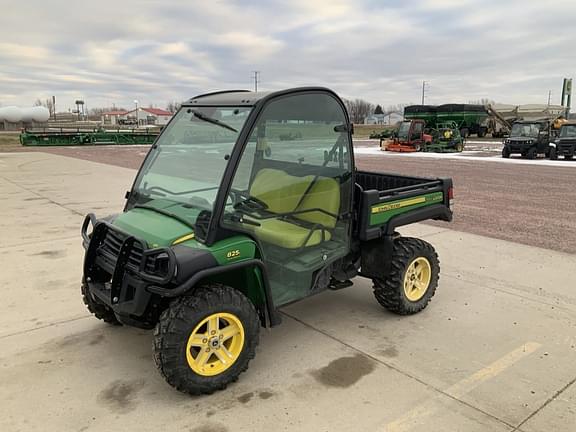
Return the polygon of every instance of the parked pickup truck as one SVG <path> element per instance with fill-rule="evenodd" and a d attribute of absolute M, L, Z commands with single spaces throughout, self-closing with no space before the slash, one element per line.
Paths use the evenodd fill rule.
<path fill-rule="evenodd" d="M 354 285 L 351 280 L 359 275 L 372 280 L 376 300 L 385 308 L 400 315 L 413 314 L 425 308 L 437 289 L 440 267 L 434 247 L 423 240 L 400 236 L 396 228 L 429 219 L 451 221 L 452 180 L 421 178 L 356 170 L 351 125 L 343 101 L 331 90 L 310 86 L 265 94 L 240 91 L 219 92 L 197 96 L 185 102 L 154 143 L 133 183 L 123 213 L 102 218 L 87 215 L 82 228 L 83 244 L 86 248 L 81 293 L 90 313 L 110 324 L 154 328 L 154 360 L 162 376 L 176 389 L 192 394 L 210 393 L 224 388 L 246 369 L 255 352 L 261 326 L 268 327 L 281 323 L 279 307 L 329 289 L 336 290 Z"/>

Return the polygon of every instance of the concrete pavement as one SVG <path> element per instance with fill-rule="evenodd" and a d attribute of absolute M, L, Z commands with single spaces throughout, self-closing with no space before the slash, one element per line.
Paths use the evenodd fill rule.
<path fill-rule="evenodd" d="M 428 309 L 412 317 L 399 317 L 386 312 L 374 301 L 368 280 L 358 279 L 353 287 L 337 292 L 327 292 L 285 308 L 283 325 L 263 333 L 257 356 L 239 382 L 212 396 L 193 398 L 174 392 L 156 372 L 151 357 L 151 332 L 107 326 L 88 315 L 79 295 L 82 254 L 79 231 L 84 214 L 92 210 L 101 215 L 122 209 L 124 191 L 130 188 L 135 172 L 128 169 L 42 153 L 0 154 L 0 283 L 4 296 L 0 309 L 0 431 L 183 430 L 212 432 L 272 430 L 317 431 L 574 431 L 576 423 L 576 308 L 575 280 L 576 256 L 476 236 L 425 225 L 408 226 L 402 233 L 425 238 L 437 248 L 442 264 L 441 285 Z"/>

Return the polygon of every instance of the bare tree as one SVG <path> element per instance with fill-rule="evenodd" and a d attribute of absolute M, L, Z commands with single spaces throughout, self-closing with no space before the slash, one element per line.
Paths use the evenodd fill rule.
<path fill-rule="evenodd" d="M 366 117 L 374 112 L 374 105 L 364 100 L 356 98 L 358 99 L 351 100 L 343 99 L 350 118 L 353 123 L 359 124 L 363 123 Z"/>
<path fill-rule="evenodd" d="M 478 105 L 493 105 L 496 103 L 495 101 L 488 98 L 482 98 L 478 100 L 471 100 L 468 102 L 469 104 Z"/>
<path fill-rule="evenodd" d="M 174 113 L 180 108 L 181 104 L 180 102 L 175 101 L 171 101 L 167 103 L 166 110 L 172 113 Z"/>
<path fill-rule="evenodd" d="M 125 112 L 128 111 L 124 108 L 112 107 L 98 107 L 94 108 L 90 108 L 90 115 L 93 116 L 100 116 L 105 113 L 108 112 L 112 112 L 121 111 Z"/>
<path fill-rule="evenodd" d="M 55 115 L 53 102 L 51 98 L 47 98 L 47 99 L 43 101 L 39 98 L 34 102 L 34 106 L 42 106 L 48 109 L 51 119 Z"/>
<path fill-rule="evenodd" d="M 385 113 L 386 114 L 388 114 L 397 113 L 402 115 L 406 106 L 405 104 L 398 104 L 394 105 L 391 105 L 386 108 Z"/>

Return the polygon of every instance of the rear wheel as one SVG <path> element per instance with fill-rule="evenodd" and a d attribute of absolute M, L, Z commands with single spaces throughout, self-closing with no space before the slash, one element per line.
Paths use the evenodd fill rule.
<path fill-rule="evenodd" d="M 564 155 L 564 159 L 567 160 L 571 160 L 573 159 L 573 155 Z"/>
<path fill-rule="evenodd" d="M 81 287 L 82 299 L 87 308 L 96 318 L 101 320 L 112 325 L 122 325 L 117 319 L 112 309 L 94 299 L 86 282 L 83 279 Z"/>
<path fill-rule="evenodd" d="M 417 313 L 425 308 L 435 293 L 438 282 L 440 269 L 438 257 L 432 245 L 420 239 L 401 237 L 395 240 L 390 274 L 385 280 L 373 279 L 374 294 L 378 302 L 389 311 L 402 315 L 409 315 Z"/>
<path fill-rule="evenodd" d="M 510 149 L 506 146 L 504 146 L 502 152 L 502 157 L 505 158 L 510 158 Z"/>
<path fill-rule="evenodd" d="M 460 128 L 460 133 L 463 138 L 467 138 L 469 134 L 469 129 L 467 128 L 462 128 L 461 130 Z"/>
<path fill-rule="evenodd" d="M 177 299 L 162 313 L 154 333 L 154 360 L 160 372 L 169 384 L 183 392 L 195 395 L 212 393 L 217 390 L 223 389 L 230 383 L 237 380 L 239 375 L 248 368 L 248 363 L 254 356 L 259 337 L 260 322 L 253 304 L 240 292 L 230 287 L 217 284 L 210 284 L 198 288 L 192 296 L 187 296 Z"/>

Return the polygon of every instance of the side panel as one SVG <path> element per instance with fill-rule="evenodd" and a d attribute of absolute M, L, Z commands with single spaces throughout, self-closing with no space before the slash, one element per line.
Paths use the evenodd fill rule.
<path fill-rule="evenodd" d="M 254 241 L 246 237 L 240 236 L 236 236 L 218 242 L 210 247 L 210 251 L 217 261 L 219 265 L 223 265 L 223 266 L 245 260 L 254 258 L 256 253 L 256 245 Z"/>
<path fill-rule="evenodd" d="M 444 196 L 442 192 L 434 192 L 436 193 L 427 194 L 405 199 L 392 201 L 382 204 L 375 205 L 371 207 L 370 216 L 370 226 L 372 226 L 386 223 L 393 217 L 400 214 L 408 212 L 414 209 L 443 202 Z"/>

